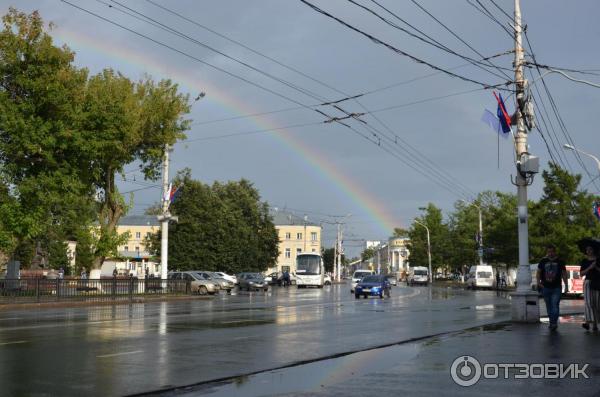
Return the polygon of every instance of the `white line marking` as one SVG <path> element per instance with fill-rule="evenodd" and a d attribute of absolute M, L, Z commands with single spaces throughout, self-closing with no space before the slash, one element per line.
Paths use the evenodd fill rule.
<path fill-rule="evenodd" d="M 102 355 L 95 356 L 98 358 L 105 358 L 118 356 L 134 354 L 140 353 L 144 352 L 141 350 L 137 350 L 139 351 L 135 351 L 118 353 Z"/>
<path fill-rule="evenodd" d="M 0 345 L 7 345 L 18 344 L 27 343 L 27 341 L 23 340 L 19 341 L 7 342 L 0 343 Z"/>

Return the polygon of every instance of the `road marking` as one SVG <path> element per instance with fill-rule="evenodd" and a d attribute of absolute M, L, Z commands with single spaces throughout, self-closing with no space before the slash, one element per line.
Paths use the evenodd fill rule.
<path fill-rule="evenodd" d="M 118 353 L 102 355 L 95 356 L 98 358 L 104 358 L 120 356 L 125 355 L 136 354 L 144 352 L 141 350 L 137 350 L 139 351 L 135 351 Z"/>
<path fill-rule="evenodd" d="M 18 320 L 23 318 L 21 317 L 11 317 L 9 318 L 0 318 L 0 321 L 5 321 Z"/>
<path fill-rule="evenodd" d="M 19 341 L 7 342 L 0 343 L 0 345 L 5 345 L 20 344 L 27 343 L 27 341 L 23 340 Z"/>

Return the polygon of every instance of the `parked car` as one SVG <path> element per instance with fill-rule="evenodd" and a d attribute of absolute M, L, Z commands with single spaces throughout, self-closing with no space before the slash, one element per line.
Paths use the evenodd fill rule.
<path fill-rule="evenodd" d="M 228 273 L 220 272 L 213 272 L 219 277 L 232 282 L 235 284 L 239 283 L 236 277 L 237 276 L 226 274 Z"/>
<path fill-rule="evenodd" d="M 246 291 L 255 290 L 261 290 L 268 291 L 268 284 L 265 280 L 262 274 L 258 273 L 241 273 L 237 275 L 239 283 L 238 285 L 240 290 L 248 290 Z"/>
<path fill-rule="evenodd" d="M 358 284 L 363 277 L 374 274 L 373 273 L 373 272 L 369 270 L 357 270 L 353 273 L 352 277 L 351 288 L 351 293 L 354 293 L 356 285 Z"/>
<path fill-rule="evenodd" d="M 332 277 L 330 275 L 326 274 L 324 277 L 324 285 L 331 285 L 332 283 Z"/>
<path fill-rule="evenodd" d="M 393 286 L 397 286 L 397 279 L 395 275 L 387 275 L 386 278 L 391 285 Z"/>
<path fill-rule="evenodd" d="M 281 276 L 278 272 L 274 272 L 264 277 L 265 282 L 266 282 L 270 285 L 278 284 Z"/>
<path fill-rule="evenodd" d="M 382 275 L 367 275 L 356 285 L 354 294 L 356 299 L 358 299 L 363 295 L 365 299 L 371 296 L 378 296 L 382 299 L 386 297 L 390 298 L 391 292 L 391 286 L 386 276 Z"/>
<path fill-rule="evenodd" d="M 219 286 L 211 281 L 204 279 L 195 272 L 189 271 L 183 272 L 169 272 L 168 279 L 177 280 L 185 280 L 190 282 L 191 289 L 192 293 L 196 293 L 200 295 L 215 294 L 219 291 Z"/>
<path fill-rule="evenodd" d="M 409 268 L 409 272 L 406 279 L 406 284 L 410 286 L 417 284 L 422 284 L 427 285 L 429 282 L 429 272 L 427 267 L 416 266 Z"/>
<path fill-rule="evenodd" d="M 226 290 L 229 294 L 235 286 L 233 282 L 220 277 L 217 273 L 213 272 L 205 271 L 193 271 L 198 274 L 202 279 L 210 281 L 218 285 L 221 290 Z"/>

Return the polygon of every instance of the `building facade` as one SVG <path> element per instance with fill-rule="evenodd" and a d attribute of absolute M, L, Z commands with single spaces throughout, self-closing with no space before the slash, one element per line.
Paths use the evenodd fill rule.
<path fill-rule="evenodd" d="M 160 230 L 160 225 L 156 216 L 146 215 L 135 215 L 133 216 L 126 216 L 121 218 L 117 227 L 118 234 L 130 233 L 127 241 L 118 247 L 119 258 L 112 258 L 105 260 L 101 272 L 102 276 L 111 276 L 114 269 L 116 268 L 119 274 L 131 274 L 137 277 L 144 278 L 147 271 L 149 275 L 160 277 L 160 262 L 154 260 L 145 243 L 146 238 Z"/>
<path fill-rule="evenodd" d="M 408 272 L 410 252 L 408 246 L 410 240 L 406 237 L 390 237 L 387 242 L 381 242 L 377 245 L 365 245 L 365 248 L 374 248 L 374 256 L 371 258 L 361 263 L 355 268 L 369 269 L 377 273 L 381 273 L 385 274 L 396 273 L 400 277 Z"/>
<path fill-rule="evenodd" d="M 321 254 L 321 243 L 322 227 L 305 219 L 286 212 L 279 211 L 275 211 L 272 215 L 279 239 L 279 243 L 278 247 L 279 251 L 276 266 L 267 270 L 267 274 L 286 271 L 292 273 L 296 271 L 296 258 L 298 254 L 307 252 Z"/>

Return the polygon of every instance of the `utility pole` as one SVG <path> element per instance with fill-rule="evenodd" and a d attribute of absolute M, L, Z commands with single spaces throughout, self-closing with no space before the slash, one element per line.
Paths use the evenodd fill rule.
<path fill-rule="evenodd" d="M 479 222 L 479 233 L 477 241 L 478 245 L 479 266 L 483 266 L 483 246 L 484 248 L 483 241 L 482 219 L 482 212 L 481 207 L 473 202 L 469 202 L 465 200 L 459 200 L 467 204 L 475 206 L 478 210 Z"/>
<path fill-rule="evenodd" d="M 170 144 L 165 144 L 163 158 L 162 185 L 162 213 L 157 217 L 161 224 L 161 279 L 166 281 L 168 273 L 168 231 L 169 221 L 172 220 L 177 221 L 177 217 L 171 216 L 169 211 L 170 201 L 169 170 L 169 159 L 171 148 Z"/>
<path fill-rule="evenodd" d="M 539 322 L 539 300 L 537 294 L 532 291 L 530 287 L 532 277 L 529 262 L 528 217 L 528 208 L 527 187 L 529 183 L 528 174 L 538 172 L 532 166 L 529 155 L 527 145 L 527 134 L 525 122 L 526 99 L 525 94 L 527 83 L 524 76 L 524 52 L 522 44 L 522 30 L 520 0 L 515 0 L 514 22 L 515 36 L 515 57 L 514 61 L 515 77 L 516 111 L 516 117 L 517 129 L 515 137 L 517 164 L 517 174 L 516 179 L 518 202 L 518 231 L 519 253 L 519 266 L 517 276 L 517 290 L 512 296 L 512 316 L 514 321 L 525 322 Z"/>
<path fill-rule="evenodd" d="M 338 221 L 337 226 L 337 246 L 335 274 L 335 278 L 336 282 L 340 282 L 341 269 L 342 261 L 342 226 Z"/>

